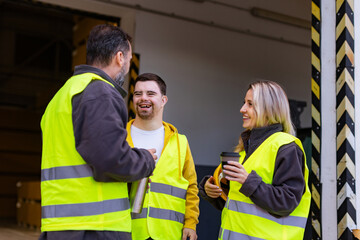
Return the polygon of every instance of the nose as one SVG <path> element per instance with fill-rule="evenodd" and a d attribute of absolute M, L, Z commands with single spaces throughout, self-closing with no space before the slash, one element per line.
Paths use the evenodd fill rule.
<path fill-rule="evenodd" d="M 141 94 L 141 95 L 140 99 L 143 100 L 147 100 L 148 99 L 147 94 Z"/>
<path fill-rule="evenodd" d="M 246 111 L 245 104 L 241 107 L 240 112 L 241 113 L 245 113 Z"/>

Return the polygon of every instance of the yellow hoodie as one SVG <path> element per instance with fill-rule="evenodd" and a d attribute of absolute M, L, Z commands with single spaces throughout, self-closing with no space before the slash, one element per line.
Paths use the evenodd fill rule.
<path fill-rule="evenodd" d="M 198 222 L 199 212 L 199 202 L 197 182 L 197 177 L 194 163 L 190 149 L 189 144 L 187 146 L 185 162 L 183 172 L 179 172 L 189 183 L 186 196 L 186 206 L 185 215 L 184 228 L 188 228 L 196 230 L 196 226 Z M 172 125 L 163 121 L 163 125 L 165 130 L 165 135 L 163 151 L 165 149 L 167 144 L 169 140 L 174 134 L 178 134 L 177 129 Z M 130 120 L 127 125 L 127 140 L 130 146 L 134 147 L 131 136 L 131 126 L 134 120 Z M 181 169 L 180 165 L 178 169 Z"/>

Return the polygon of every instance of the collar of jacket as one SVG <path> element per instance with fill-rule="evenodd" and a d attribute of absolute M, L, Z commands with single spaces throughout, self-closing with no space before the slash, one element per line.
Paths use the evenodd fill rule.
<path fill-rule="evenodd" d="M 169 123 L 163 121 L 162 123 L 164 127 L 165 133 L 163 152 L 168 143 L 170 138 L 175 134 L 176 134 L 177 143 L 178 155 L 178 163 L 179 173 L 179 177 L 180 179 L 182 175 L 181 170 L 181 163 L 180 148 L 180 144 L 178 132 L 176 128 L 176 127 Z M 131 126 L 133 123 L 135 119 L 131 119 L 127 124 L 126 129 L 128 134 L 127 139 L 128 142 L 131 147 L 135 147 L 134 146 L 131 136 Z"/>
<path fill-rule="evenodd" d="M 102 70 L 98 68 L 88 65 L 82 64 L 84 65 L 81 65 L 75 66 L 74 74 L 73 74 L 74 76 L 77 75 L 85 73 L 93 73 L 103 78 L 113 84 L 115 87 L 119 92 L 123 98 L 127 96 L 127 91 L 124 89 L 122 87 L 123 82 L 119 84 L 120 83 L 115 82 L 111 77 Z"/>
<path fill-rule="evenodd" d="M 246 153 L 246 157 L 244 161 L 263 143 L 268 137 L 277 132 L 283 131 L 283 128 L 281 124 L 274 124 L 272 125 L 271 125 L 244 131 L 241 135 L 244 145 L 244 149 Z"/>

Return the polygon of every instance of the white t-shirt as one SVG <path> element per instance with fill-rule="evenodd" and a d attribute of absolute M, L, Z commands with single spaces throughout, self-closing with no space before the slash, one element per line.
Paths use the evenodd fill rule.
<path fill-rule="evenodd" d="M 165 134 L 164 126 L 162 126 L 158 129 L 150 131 L 143 130 L 131 125 L 131 136 L 134 146 L 134 147 L 146 149 L 150 149 L 154 148 L 156 149 L 156 153 L 155 154 L 157 157 L 156 163 L 159 160 L 164 146 L 164 142 Z"/>

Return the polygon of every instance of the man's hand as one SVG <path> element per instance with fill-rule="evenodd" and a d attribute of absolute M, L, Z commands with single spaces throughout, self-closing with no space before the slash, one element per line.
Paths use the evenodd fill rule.
<path fill-rule="evenodd" d="M 183 231 L 182 240 L 188 240 L 186 239 L 193 240 L 197 240 L 197 235 L 195 230 L 188 228 L 183 228 Z"/>
<path fill-rule="evenodd" d="M 157 155 L 155 155 L 156 149 L 147 149 L 150 153 L 155 161 L 156 159 L 157 161 Z"/>

